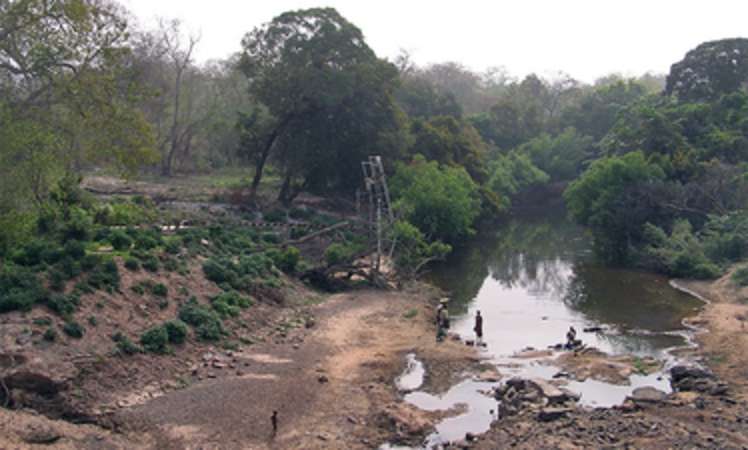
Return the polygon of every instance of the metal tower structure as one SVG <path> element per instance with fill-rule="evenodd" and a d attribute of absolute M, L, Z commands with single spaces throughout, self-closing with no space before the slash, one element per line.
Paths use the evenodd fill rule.
<path fill-rule="evenodd" d="M 391 205 L 390 196 L 382 161 L 381 156 L 369 156 L 368 161 L 361 162 L 366 190 L 368 195 L 369 211 L 369 222 L 370 228 L 376 232 L 377 246 L 377 250 L 373 264 L 374 270 L 379 271 L 382 252 L 383 230 L 394 222 L 394 214 Z"/>

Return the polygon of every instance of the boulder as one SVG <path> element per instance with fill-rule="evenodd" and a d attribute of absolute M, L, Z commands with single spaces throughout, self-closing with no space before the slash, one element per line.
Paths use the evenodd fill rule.
<path fill-rule="evenodd" d="M 571 408 L 553 407 L 547 407 L 549 408 L 544 408 L 538 412 L 537 418 L 539 421 L 546 422 L 557 420 L 566 416 L 572 411 Z"/>
<path fill-rule="evenodd" d="M 501 374 L 497 370 L 493 369 L 487 369 L 476 376 L 475 379 L 476 381 L 485 382 L 489 382 L 493 383 L 498 382 L 502 379 Z"/>
<path fill-rule="evenodd" d="M 535 378 L 529 380 L 530 385 L 537 390 L 543 397 L 547 398 L 550 404 L 559 404 L 569 400 L 567 394 L 557 387 L 543 379 Z"/>
<path fill-rule="evenodd" d="M 644 406 L 661 403 L 666 399 L 667 395 L 665 392 L 650 386 L 635 388 L 631 395 L 626 398 L 638 406 Z"/>

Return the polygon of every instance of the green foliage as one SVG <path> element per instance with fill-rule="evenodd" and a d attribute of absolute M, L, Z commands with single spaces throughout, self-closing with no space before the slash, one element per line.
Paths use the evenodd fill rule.
<path fill-rule="evenodd" d="M 243 296 L 235 291 L 230 291 L 228 292 L 224 292 L 211 299 L 211 303 L 214 310 L 223 318 L 230 317 L 235 317 L 239 315 L 241 309 L 246 309 L 252 305 L 252 299 Z"/>
<path fill-rule="evenodd" d="M 672 232 L 669 237 L 661 228 L 646 223 L 645 230 L 645 237 L 649 244 L 645 250 L 646 254 L 656 262 L 656 268 L 670 275 L 678 277 L 703 279 L 716 278 L 721 274 L 721 269 L 706 256 L 703 244 L 693 232 L 691 225 L 687 220 L 680 220 L 674 224 Z"/>
<path fill-rule="evenodd" d="M 131 257 L 129 257 L 125 259 L 124 263 L 124 267 L 131 271 L 138 271 L 140 268 L 140 263 L 137 258 Z"/>
<path fill-rule="evenodd" d="M 286 273 L 293 273 L 297 267 L 301 257 L 300 251 L 296 247 L 290 246 L 282 250 L 273 249 L 266 252 L 273 262 L 276 267 Z"/>
<path fill-rule="evenodd" d="M 274 266 L 273 261 L 266 253 L 253 253 L 253 254 L 240 256 L 238 262 L 235 262 L 229 258 L 209 258 L 203 265 L 203 270 L 207 279 L 221 285 L 225 284 L 239 290 L 248 288 L 253 284 L 261 280 L 273 280 L 277 278 L 277 272 Z"/>
<path fill-rule="evenodd" d="M 157 326 L 147 330 L 141 335 L 140 342 L 145 350 L 152 353 L 163 354 L 167 353 L 169 350 L 169 335 L 165 326 Z"/>
<path fill-rule="evenodd" d="M 158 283 L 154 285 L 153 286 L 151 290 L 152 294 L 159 297 L 167 297 L 168 294 L 168 290 L 167 286 L 162 283 Z"/>
<path fill-rule="evenodd" d="M 287 220 L 287 212 L 282 209 L 274 209 L 264 214 L 264 220 L 268 222 L 285 223 Z"/>
<path fill-rule="evenodd" d="M 397 221 L 393 227 L 393 234 L 392 238 L 397 244 L 394 259 L 395 268 L 404 278 L 414 278 L 429 263 L 436 260 L 442 259 L 452 250 L 451 246 L 440 241 L 428 242 L 422 232 L 410 223 L 402 221 Z"/>
<path fill-rule="evenodd" d="M 221 320 L 217 313 L 209 307 L 199 304 L 195 298 L 193 298 L 179 308 L 179 318 L 184 322 L 194 327 L 197 337 L 202 340 L 211 341 L 219 340 L 223 337 L 224 332 Z"/>
<path fill-rule="evenodd" d="M 43 338 L 45 341 L 52 342 L 56 341 L 58 335 L 56 330 L 54 328 L 50 327 L 45 330 L 45 331 L 43 335 Z"/>
<path fill-rule="evenodd" d="M 168 335 L 168 339 L 170 343 L 177 345 L 183 344 L 185 342 L 188 335 L 188 329 L 187 325 L 183 322 L 179 320 L 172 320 L 164 323 L 164 327 Z"/>
<path fill-rule="evenodd" d="M 112 337 L 112 340 L 116 343 L 117 351 L 120 355 L 124 355 L 128 356 L 136 354 L 141 352 L 141 348 L 132 342 L 127 336 L 120 332 L 116 332 Z"/>
<path fill-rule="evenodd" d="M 349 261 L 358 253 L 362 250 L 362 247 L 352 243 L 331 243 L 326 249 L 324 255 L 325 260 L 328 266 L 331 266 Z"/>
<path fill-rule="evenodd" d="M 643 207 L 649 206 L 629 196 L 641 187 L 665 178 L 659 166 L 649 163 L 641 152 L 633 152 L 620 157 L 611 157 L 595 161 L 583 175 L 569 186 L 564 195 L 569 212 L 576 221 L 591 228 L 595 236 L 599 253 L 608 260 L 623 261 L 628 255 L 630 245 L 641 238 L 643 224 L 651 220 L 651 212 L 648 207 L 640 213 L 635 209 L 636 203 Z"/>
<path fill-rule="evenodd" d="M 129 250 L 133 243 L 132 239 L 125 231 L 119 230 L 113 230 L 109 235 L 108 239 L 112 246 L 115 250 L 122 251 Z"/>
<path fill-rule="evenodd" d="M 748 267 L 744 266 L 739 268 L 734 271 L 731 277 L 732 281 L 739 286 L 743 287 L 748 286 Z"/>
<path fill-rule="evenodd" d="M 535 166 L 541 171 L 549 175 L 552 180 L 571 180 L 577 177 L 582 170 L 583 164 L 591 155 L 594 142 L 591 137 L 579 135 L 574 128 L 568 128 L 561 133 L 553 137 L 545 133 L 529 141 L 518 148 L 518 153 L 528 155 Z"/>
<path fill-rule="evenodd" d="M 95 289 L 102 289 L 111 292 L 119 289 L 120 276 L 116 262 L 111 259 L 105 261 L 88 274 L 87 281 L 88 285 Z"/>
<path fill-rule="evenodd" d="M 80 303 L 80 298 L 74 294 L 52 294 L 47 301 L 47 307 L 54 312 L 63 317 L 67 317 L 73 314 L 77 309 Z"/>
<path fill-rule="evenodd" d="M 73 338 L 79 339 L 83 337 L 85 333 L 85 329 L 82 325 L 75 321 L 70 321 L 65 323 L 63 327 L 63 332 L 69 336 Z"/>
<path fill-rule="evenodd" d="M 148 271 L 154 273 L 159 270 L 159 262 L 157 257 L 151 254 L 145 254 L 141 259 L 141 263 L 143 268 Z"/>
<path fill-rule="evenodd" d="M 487 177 L 485 166 L 486 146 L 479 134 L 471 124 L 465 121 L 448 116 L 440 116 L 427 120 L 415 120 L 412 126 L 412 132 L 415 138 L 414 146 L 409 150 L 411 154 L 419 154 L 431 161 L 435 161 L 442 165 L 451 165 L 464 167 L 474 180 L 478 183 L 482 183 Z"/>
<path fill-rule="evenodd" d="M 473 233 L 472 225 L 480 212 L 480 201 L 477 186 L 464 169 L 456 167 L 440 166 L 435 162 L 426 162 L 422 157 L 416 157 L 410 164 L 398 166 L 392 182 L 392 190 L 396 200 L 395 204 L 407 220 L 429 237 L 455 243 Z"/>
<path fill-rule="evenodd" d="M 29 269 L 6 264 L 0 270 L 0 313 L 8 312 L 16 310 L 29 311 L 32 306 L 45 300 L 48 294 L 36 275 Z"/>
<path fill-rule="evenodd" d="M 549 181 L 549 176 L 535 166 L 527 155 L 516 152 L 511 152 L 506 155 L 500 155 L 490 163 L 490 177 L 486 184 L 486 188 L 497 196 L 500 202 L 500 206 L 506 209 L 511 205 L 511 197 L 532 186 L 542 184 Z"/>

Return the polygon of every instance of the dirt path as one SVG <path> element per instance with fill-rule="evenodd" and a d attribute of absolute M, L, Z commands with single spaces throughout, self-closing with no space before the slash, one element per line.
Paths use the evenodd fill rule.
<path fill-rule="evenodd" d="M 447 386 L 457 374 L 477 361 L 463 345 L 451 342 L 436 344 L 431 323 L 433 301 L 423 293 L 359 291 L 334 296 L 317 307 L 318 326 L 311 330 L 300 330 L 296 345 L 270 343 L 254 345 L 241 352 L 231 352 L 232 362 L 242 374 L 218 379 L 206 379 L 187 388 L 169 393 L 122 414 L 125 421 L 138 423 L 163 435 L 171 448 L 223 448 L 282 449 L 287 448 L 328 449 L 373 448 L 392 436 L 393 425 L 384 411 L 398 408 L 399 400 L 392 381 L 403 368 L 406 353 L 415 352 L 430 366 L 440 368 L 430 374 L 429 385 L 436 389 Z M 273 439 L 271 435 L 270 416 L 274 408 L 279 411 L 279 434 Z"/>

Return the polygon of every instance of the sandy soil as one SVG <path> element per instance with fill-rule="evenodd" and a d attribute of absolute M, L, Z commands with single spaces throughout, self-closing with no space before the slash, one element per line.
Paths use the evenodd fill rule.
<path fill-rule="evenodd" d="M 310 329 L 297 329 L 282 343 L 270 342 L 254 345 L 238 352 L 230 352 L 232 362 L 242 373 L 200 379 L 186 388 L 171 392 L 138 406 L 121 410 L 115 419 L 124 430 L 158 436 L 172 448 L 330 449 L 373 448 L 402 432 L 402 438 L 418 442 L 439 415 L 425 413 L 403 404 L 392 381 L 405 367 L 405 355 L 413 351 L 430 368 L 425 387 L 433 392 L 445 389 L 464 371 L 479 368 L 479 360 L 465 344 L 449 341 L 436 344 L 432 322 L 435 297 L 422 288 L 417 291 L 387 292 L 366 290 L 336 295 L 316 307 L 317 327 Z M 274 409 L 279 411 L 279 433 L 273 438 L 269 417 Z"/>

